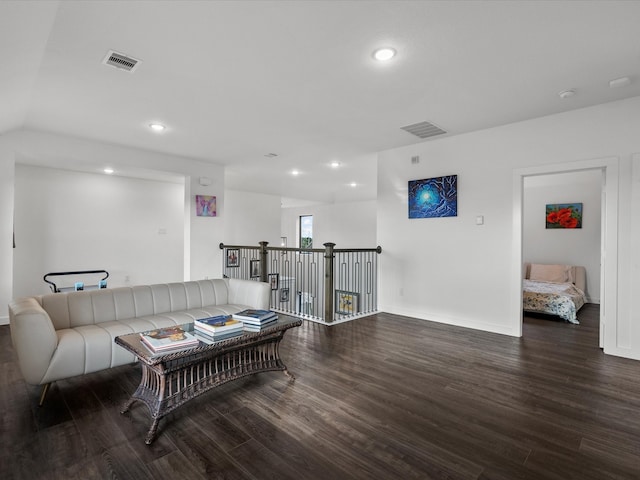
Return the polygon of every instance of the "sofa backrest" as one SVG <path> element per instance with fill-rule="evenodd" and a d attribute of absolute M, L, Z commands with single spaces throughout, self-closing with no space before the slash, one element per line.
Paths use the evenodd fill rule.
<path fill-rule="evenodd" d="M 184 310 L 201 308 L 205 306 L 229 304 L 229 285 L 227 279 L 209 279 L 188 282 L 137 286 L 64 293 L 49 294 L 38 297 L 39 302 L 49 315 L 56 330 L 104 322 Z"/>

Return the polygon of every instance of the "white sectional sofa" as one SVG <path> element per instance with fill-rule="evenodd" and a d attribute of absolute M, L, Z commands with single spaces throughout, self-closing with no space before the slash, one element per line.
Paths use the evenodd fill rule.
<path fill-rule="evenodd" d="M 134 356 L 113 342 L 116 336 L 161 327 L 191 322 L 195 319 L 222 314 L 231 314 L 247 308 L 269 309 L 270 286 L 266 283 L 247 280 L 225 278 L 177 283 L 149 285 L 43 295 L 15 299 L 9 305 L 10 327 L 13 344 L 17 354 L 21 371 L 27 383 L 44 386 L 40 401 L 42 403 L 50 382 L 134 362 Z"/>

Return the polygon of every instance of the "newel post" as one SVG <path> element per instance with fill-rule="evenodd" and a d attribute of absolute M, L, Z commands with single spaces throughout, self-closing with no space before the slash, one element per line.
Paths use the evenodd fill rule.
<path fill-rule="evenodd" d="M 260 282 L 267 282 L 268 268 L 268 253 L 267 248 L 268 242 L 266 241 L 259 242 L 260 246 L 259 256 L 260 274 Z"/>
<path fill-rule="evenodd" d="M 325 259 L 325 278 L 324 285 L 325 299 L 324 306 L 325 304 L 324 318 L 326 322 L 333 322 L 334 302 L 334 262 L 335 256 L 334 251 L 335 243 L 324 243 L 325 249 L 324 257 Z"/>

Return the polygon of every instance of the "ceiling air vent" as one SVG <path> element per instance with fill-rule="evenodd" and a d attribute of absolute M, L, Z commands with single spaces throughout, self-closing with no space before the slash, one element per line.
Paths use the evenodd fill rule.
<path fill-rule="evenodd" d="M 448 133 L 430 122 L 425 121 L 418 123 L 402 127 L 400 128 L 406 131 L 421 138 L 427 138 L 438 135 Z"/>
<path fill-rule="evenodd" d="M 139 65 L 141 61 L 126 55 L 110 50 L 107 54 L 102 63 L 113 67 L 133 73 Z"/>

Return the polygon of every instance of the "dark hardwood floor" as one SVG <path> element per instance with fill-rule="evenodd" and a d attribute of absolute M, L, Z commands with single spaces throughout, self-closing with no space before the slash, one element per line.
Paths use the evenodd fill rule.
<path fill-rule="evenodd" d="M 7 326 L 0 327 L 0 479 L 210 479 L 485 479 L 505 480 L 528 479 L 640 479 L 640 362 L 605 356 L 597 347 L 598 306 L 586 305 L 579 314 L 580 326 L 542 318 L 526 318 L 523 338 L 514 338 L 386 314 L 377 315 L 330 327 L 308 323 L 287 333 L 280 352 L 297 379 L 293 384 L 280 372 L 265 373 L 227 384 L 190 402 L 161 421 L 158 439 L 149 447 L 143 441 L 150 422 L 146 407 L 137 402 L 127 416 L 118 410 L 139 383 L 139 367 L 133 365 L 54 383 L 44 407 L 37 407 L 39 388 L 25 385 L 18 370 Z"/>

